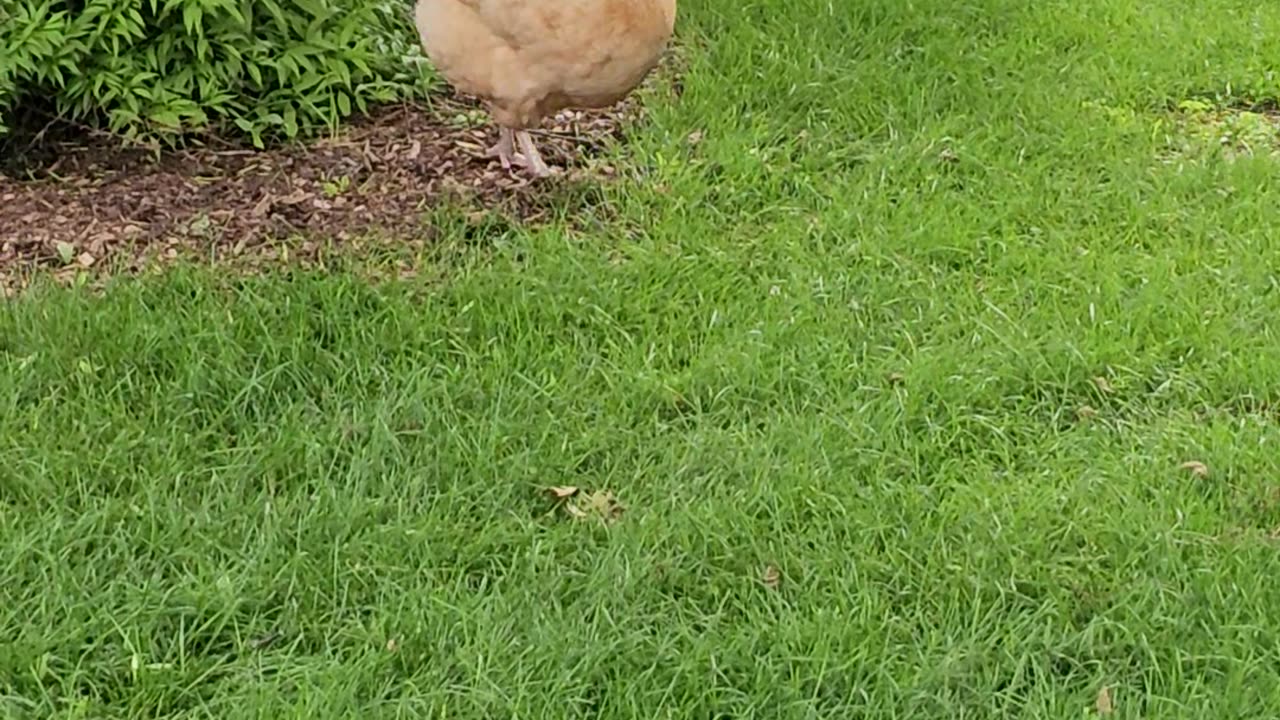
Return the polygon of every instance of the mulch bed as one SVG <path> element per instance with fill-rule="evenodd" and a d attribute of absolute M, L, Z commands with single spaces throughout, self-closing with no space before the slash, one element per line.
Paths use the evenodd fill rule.
<path fill-rule="evenodd" d="M 615 171 L 591 158 L 616 137 L 635 109 L 629 102 L 605 112 L 563 112 L 535 137 L 546 161 L 564 175 L 535 183 L 520 169 L 505 170 L 482 154 L 496 139 L 496 129 L 465 100 L 449 99 L 429 109 L 409 106 L 384 109 L 346 128 L 339 136 L 307 144 L 262 151 L 238 147 L 194 149 L 160 155 L 121 148 L 118 141 L 86 133 L 39 148 L 50 162 L 26 168 L 20 177 L 0 174 L 0 294 L 11 294 L 37 270 L 65 278 L 106 268 L 130 270 L 195 251 L 239 257 L 283 239 L 305 236 L 309 244 L 377 233 L 392 237 L 422 236 L 424 209 L 459 196 L 486 206 L 501 205 L 523 220 L 535 220 L 547 210 L 547 190 L 574 178 L 606 178 Z"/>

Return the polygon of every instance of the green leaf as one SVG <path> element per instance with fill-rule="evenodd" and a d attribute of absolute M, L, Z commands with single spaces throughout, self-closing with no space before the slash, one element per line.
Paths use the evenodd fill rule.
<path fill-rule="evenodd" d="M 171 110 L 162 110 L 153 113 L 149 116 L 151 121 L 166 127 L 176 129 L 180 128 L 182 124 L 180 116 Z"/>
<path fill-rule="evenodd" d="M 183 11 L 183 21 L 184 27 L 189 34 L 199 34 L 202 29 L 203 9 L 199 2 L 188 1 L 184 4 Z"/>

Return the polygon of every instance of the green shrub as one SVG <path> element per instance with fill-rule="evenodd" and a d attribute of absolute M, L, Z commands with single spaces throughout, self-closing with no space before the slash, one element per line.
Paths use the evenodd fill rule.
<path fill-rule="evenodd" d="M 419 92 L 431 81 L 412 30 L 409 0 L 0 0 L 0 135 L 27 109 L 37 107 L 72 121 L 104 127 L 125 137 L 171 140 L 189 133 L 241 131 L 258 145 L 269 139 L 290 138 L 331 126 L 371 103 L 394 101 Z"/>

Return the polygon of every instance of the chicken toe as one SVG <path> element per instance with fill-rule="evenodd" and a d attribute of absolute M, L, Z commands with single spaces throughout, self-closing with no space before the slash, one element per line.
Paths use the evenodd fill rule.
<path fill-rule="evenodd" d="M 486 150 L 485 156 L 491 158 L 497 158 L 505 171 L 511 168 L 513 155 L 515 150 L 513 138 L 514 132 L 512 129 L 503 127 L 499 129 L 499 141 L 494 145 Z"/>
<path fill-rule="evenodd" d="M 542 158 L 528 132 L 522 130 L 514 133 L 524 159 L 525 166 L 531 170 L 536 177 L 543 178 L 550 176 L 552 172 Z"/>

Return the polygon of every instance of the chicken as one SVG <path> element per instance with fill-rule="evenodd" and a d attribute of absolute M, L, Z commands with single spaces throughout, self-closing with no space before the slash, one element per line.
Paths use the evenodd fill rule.
<path fill-rule="evenodd" d="M 486 154 L 497 158 L 505 170 L 518 163 L 540 178 L 552 174 L 527 131 L 562 109 L 597 109 L 614 105 L 638 86 L 658 62 L 674 30 L 677 0 L 417 0 L 415 18 L 425 52 L 440 74 L 458 91 L 480 98 L 499 127 L 499 140 Z"/>

